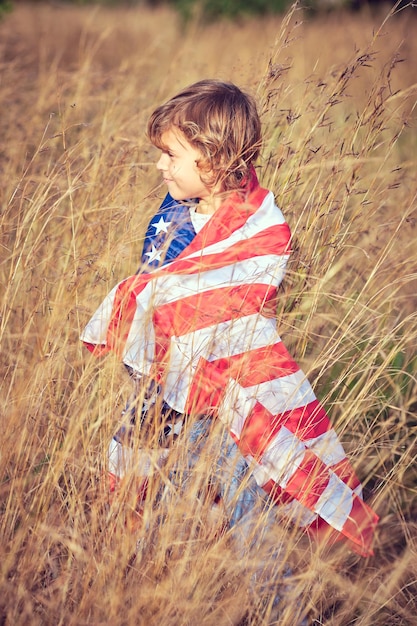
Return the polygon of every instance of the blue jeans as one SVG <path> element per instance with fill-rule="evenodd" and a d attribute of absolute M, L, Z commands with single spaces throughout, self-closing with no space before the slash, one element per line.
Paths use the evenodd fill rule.
<path fill-rule="evenodd" d="M 277 506 L 270 501 L 265 493 L 257 484 L 245 459 L 241 454 L 235 442 L 222 424 L 208 419 L 200 419 L 191 424 L 184 436 L 185 453 L 181 458 L 181 466 L 169 475 L 177 496 L 181 498 L 195 497 L 196 490 L 192 483 L 196 480 L 203 486 L 209 484 L 213 501 L 219 501 L 226 521 L 226 530 L 230 533 L 237 560 L 241 560 L 243 569 L 250 568 L 251 576 L 251 587 L 248 591 L 258 598 L 262 597 L 272 604 L 274 610 L 279 612 L 279 604 L 284 593 L 290 590 L 291 569 L 285 561 L 286 547 L 276 525 L 280 524 Z M 206 476 L 208 466 L 210 475 Z"/>

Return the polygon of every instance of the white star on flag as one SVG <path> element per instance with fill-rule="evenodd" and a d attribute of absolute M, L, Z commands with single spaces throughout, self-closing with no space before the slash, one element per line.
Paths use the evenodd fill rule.
<path fill-rule="evenodd" d="M 167 233 L 168 231 L 168 227 L 170 226 L 172 222 L 165 222 L 164 218 L 165 217 L 161 216 L 158 222 L 152 224 L 152 225 L 155 229 L 155 235 L 157 235 L 161 232 L 163 232 Z"/>
<path fill-rule="evenodd" d="M 145 253 L 145 255 L 149 257 L 149 261 L 150 263 L 156 260 L 159 261 L 161 260 L 161 252 L 155 248 L 155 247 L 152 243 L 152 246 L 151 251 Z"/>

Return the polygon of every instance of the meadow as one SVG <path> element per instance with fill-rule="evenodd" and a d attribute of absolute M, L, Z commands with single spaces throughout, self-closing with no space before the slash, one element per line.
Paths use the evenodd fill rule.
<path fill-rule="evenodd" d="M 417 166 L 417 8 L 308 16 L 296 5 L 284 16 L 204 24 L 196 20 L 185 27 L 169 8 L 71 6 L 57 3 L 18 4 L 0 23 L 0 123 L 1 221 L 0 408 L 2 429 L 0 451 L 0 623 L 7 625 L 161 625 L 165 626 L 296 625 L 303 615 L 309 625 L 413 626 L 417 612 L 417 389 L 416 248 Z M 277 539 L 285 545 L 281 562 L 272 565 L 280 572 L 290 563 L 292 573 L 283 591 L 280 619 L 274 623 L 270 602 L 247 594 L 253 563 L 235 559 L 226 536 L 214 538 L 209 523 L 181 524 L 194 515 L 191 509 L 167 511 L 164 525 L 158 525 L 158 513 L 150 510 L 144 550 L 132 562 L 137 537 L 129 514 L 134 506 L 127 491 L 110 503 L 103 480 L 107 447 L 131 384 L 115 358 L 94 359 L 81 344 L 79 334 L 104 296 L 122 278 L 136 272 L 145 226 L 163 194 L 155 164 L 157 153 L 145 140 L 146 119 L 154 107 L 182 87 L 205 76 L 231 80 L 252 93 L 258 102 L 266 137 L 257 170 L 262 184 L 273 190 L 294 234 L 294 252 L 281 294 L 277 314 L 283 340 L 303 368 L 324 404 L 364 486 L 365 498 L 380 516 L 373 556 L 363 559 L 341 545 L 322 550 L 289 526 L 277 528 Z"/>

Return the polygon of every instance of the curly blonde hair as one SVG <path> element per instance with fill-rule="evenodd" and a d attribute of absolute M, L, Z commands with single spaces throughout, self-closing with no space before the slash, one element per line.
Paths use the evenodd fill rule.
<path fill-rule="evenodd" d="M 162 140 L 163 133 L 171 129 L 178 129 L 185 137 L 189 143 L 201 153 L 201 159 L 197 162 L 203 182 L 210 186 L 219 186 L 225 191 L 240 188 L 243 180 L 248 176 L 251 165 L 258 157 L 262 142 L 261 125 L 255 101 L 252 96 L 245 93 L 232 83 L 211 79 L 206 79 L 188 86 L 153 112 L 148 122 L 147 134 L 152 144 L 162 150 L 166 149 Z"/>

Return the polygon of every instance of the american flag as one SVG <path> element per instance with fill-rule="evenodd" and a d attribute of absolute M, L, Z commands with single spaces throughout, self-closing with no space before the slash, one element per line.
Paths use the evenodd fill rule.
<path fill-rule="evenodd" d="M 201 230 L 174 260 L 153 270 L 130 277 L 118 284 L 105 299 L 84 330 L 82 339 L 97 356 L 113 350 L 123 362 L 141 374 L 150 376 L 162 384 L 164 399 L 173 410 L 190 415 L 210 415 L 223 421 L 251 467 L 257 483 L 272 497 L 291 520 L 312 534 L 326 533 L 326 539 L 347 539 L 353 549 L 364 556 L 372 554 L 372 537 L 378 517 L 362 498 L 362 488 L 325 411 L 317 399 L 310 384 L 283 344 L 277 330 L 276 317 L 266 313 L 269 304 L 276 299 L 278 287 L 283 278 L 290 250 L 290 230 L 274 200 L 273 193 L 260 187 L 254 174 L 246 188 L 230 196 Z"/>

